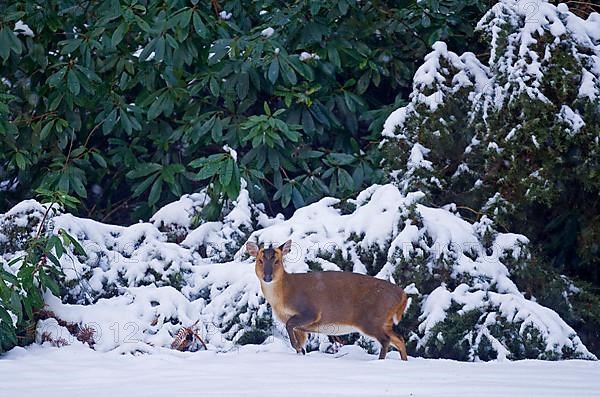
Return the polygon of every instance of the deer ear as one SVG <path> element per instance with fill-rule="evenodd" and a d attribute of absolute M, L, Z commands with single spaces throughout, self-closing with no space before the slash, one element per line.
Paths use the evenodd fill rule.
<path fill-rule="evenodd" d="M 291 238 L 289 241 L 288 239 L 285 243 L 278 247 L 281 251 L 283 256 L 289 253 L 291 249 L 292 242 Z"/>
<path fill-rule="evenodd" d="M 255 243 L 251 242 L 247 242 L 246 245 L 246 249 L 249 255 L 253 256 L 251 257 L 256 257 L 259 251 L 259 246 Z"/>

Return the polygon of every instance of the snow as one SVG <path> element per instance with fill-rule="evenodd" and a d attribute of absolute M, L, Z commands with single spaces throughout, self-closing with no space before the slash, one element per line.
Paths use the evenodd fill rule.
<path fill-rule="evenodd" d="M 542 93 L 541 86 L 550 57 L 560 46 L 568 45 L 572 54 L 582 66 L 594 65 L 596 76 L 589 76 L 584 67 L 579 96 L 597 97 L 600 90 L 599 74 L 600 56 L 600 47 L 597 43 L 600 34 L 598 13 L 593 13 L 585 20 L 570 12 L 564 3 L 556 6 L 545 0 L 500 0 L 479 22 L 476 29 L 487 33 L 492 39 L 489 63 L 492 68 L 497 68 L 506 74 L 509 84 L 501 89 L 510 91 L 510 101 L 524 93 L 545 102 L 551 102 Z M 502 44 L 504 39 L 498 35 L 505 23 L 517 27 L 516 32 L 508 35 L 506 45 Z M 548 33 L 555 39 L 543 43 L 539 38 Z M 541 41 L 544 49 L 540 52 L 537 48 Z M 582 49 L 588 50 L 590 54 L 586 55 Z M 565 37 L 573 41 L 568 42 Z"/>
<path fill-rule="evenodd" d="M 268 38 L 272 36 L 273 35 L 275 31 L 272 27 L 268 27 L 261 31 L 261 35 L 266 38 Z"/>
<path fill-rule="evenodd" d="M 417 70 L 413 78 L 413 91 L 410 96 L 411 102 L 406 106 L 396 109 L 386 120 L 383 127 L 382 136 L 400 138 L 404 135 L 405 123 L 408 118 L 416 112 L 416 108 L 420 105 L 426 105 L 431 112 L 435 112 L 448 96 L 452 97 L 458 91 L 464 88 L 473 87 L 476 92 L 483 92 L 488 90 L 490 86 L 489 68 L 482 64 L 473 53 L 467 52 L 459 56 L 455 53 L 448 50 L 444 42 L 438 41 L 432 45 L 432 51 L 426 56 L 423 64 Z M 474 96 L 468 99 L 475 101 L 478 97 Z"/>
<path fill-rule="evenodd" d="M 143 48 L 138 48 L 132 55 L 138 59 L 143 51 Z M 154 59 L 155 57 L 155 53 L 153 50 L 147 57 L 144 61 L 150 61 Z"/>
<path fill-rule="evenodd" d="M 21 20 L 20 20 L 15 23 L 15 25 L 14 32 L 18 35 L 33 37 L 35 36 L 33 31 L 32 31 L 30 27 Z"/>
<path fill-rule="evenodd" d="M 303 51 L 299 56 L 299 60 L 303 62 L 308 61 L 312 59 L 318 60 L 320 59 L 319 55 L 318 55 L 314 53 L 310 53 Z"/>
<path fill-rule="evenodd" d="M 585 126 L 585 122 L 577 111 L 566 105 L 562 105 L 561 109 L 557 117 L 559 121 L 566 123 L 568 127 L 568 131 L 572 134 L 577 133 L 581 128 Z"/>
<path fill-rule="evenodd" d="M 446 316 L 446 311 L 450 308 L 452 295 L 445 287 L 440 286 L 431 293 L 423 306 L 423 310 L 421 315 L 419 318 L 422 322 L 419 326 L 419 330 L 424 333 L 428 333 L 436 324 L 444 320 Z"/>
<path fill-rule="evenodd" d="M 432 52 L 426 56 L 424 64 L 418 68 L 413 78 L 413 86 L 414 90 L 411 96 L 413 100 L 412 104 L 421 103 L 426 104 L 431 111 L 435 111 L 439 105 L 443 103 L 445 95 L 447 94 L 445 89 L 433 90 L 430 95 L 423 94 L 426 88 L 432 89 L 436 86 L 444 87 L 447 82 L 447 77 L 448 71 L 443 67 L 443 63 L 447 63 L 458 71 L 451 80 L 452 89 L 448 94 L 455 92 L 464 87 L 469 87 L 475 85 L 477 90 L 481 90 L 489 84 L 488 72 L 486 68 L 479 62 L 474 54 L 467 52 L 460 56 L 448 50 L 444 42 L 438 41 L 432 45 Z"/>
<path fill-rule="evenodd" d="M 219 13 L 219 17 L 223 20 L 227 20 L 231 19 L 232 15 L 233 14 L 224 10 Z"/>
<path fill-rule="evenodd" d="M 194 193 L 194 194 L 182 196 L 179 200 L 166 205 L 157 211 L 150 220 L 152 224 L 159 228 L 169 225 L 176 225 L 188 228 L 190 227 L 194 213 L 199 212 L 202 208 L 204 206 L 210 202 L 210 198 L 205 193 Z"/>
<path fill-rule="evenodd" d="M 229 153 L 235 162 L 237 162 L 238 156 L 237 152 L 232 148 L 228 145 L 227 144 L 223 146 L 223 150 L 228 153 Z"/>
<path fill-rule="evenodd" d="M 598 78 L 592 74 L 592 73 L 585 69 L 582 69 L 582 78 L 581 83 L 578 94 L 579 97 L 587 97 L 592 101 L 599 97 L 598 91 L 596 88 L 600 83 L 598 83 Z"/>
<path fill-rule="evenodd" d="M 560 362 L 549 362 L 529 360 L 516 362 L 465 363 L 448 360 L 432 360 L 411 358 L 406 362 L 400 361 L 397 353 L 390 353 L 386 360 L 381 361 L 354 346 L 346 346 L 334 355 L 312 352 L 304 356 L 296 356 L 288 347 L 275 343 L 265 345 L 247 345 L 227 353 L 208 352 L 186 353 L 160 351 L 156 354 L 124 355 L 113 353 L 99 353 L 79 346 L 15 348 L 0 359 L 0 389 L 3 395 L 25 397 L 43 395 L 48 397 L 69 395 L 90 397 L 112 395 L 135 396 L 186 396 L 209 395 L 236 396 L 329 396 L 333 395 L 356 396 L 409 396 L 444 397 L 451 396 L 528 397 L 532 396 L 561 397 L 567 396 L 590 397 L 600 395 L 600 363 L 575 360 Z"/>
<path fill-rule="evenodd" d="M 405 107 L 401 107 L 392 112 L 388 117 L 385 122 L 383 127 L 382 136 L 387 137 L 395 137 L 395 131 L 398 126 L 402 126 L 406 121 L 408 109 Z"/>
<path fill-rule="evenodd" d="M 411 148 L 411 153 L 407 162 L 407 168 L 409 169 L 422 168 L 431 169 L 431 162 L 424 159 L 424 156 L 428 154 L 430 150 L 417 143 Z"/>

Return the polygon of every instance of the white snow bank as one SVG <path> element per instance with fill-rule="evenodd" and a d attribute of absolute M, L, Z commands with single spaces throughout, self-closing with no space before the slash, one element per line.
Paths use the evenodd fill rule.
<path fill-rule="evenodd" d="M 352 346 L 346 346 L 335 355 L 314 352 L 302 357 L 294 355 L 287 346 L 273 343 L 262 346 L 246 346 L 229 353 L 202 352 L 194 353 L 163 352 L 151 355 L 136 355 L 103 354 L 76 346 L 59 348 L 34 346 L 26 349 L 15 348 L 0 360 L 0 376 L 4 395 L 25 397 L 43 395 L 49 397 L 70 395 L 90 397 L 112 395 L 133 397 L 174 395 L 179 396 L 205 395 L 236 396 L 329 396 L 333 395 L 356 396 L 416 396 L 439 397 L 456 396 L 523 397 L 538 396 L 553 397 L 576 396 L 595 396 L 600 388 L 600 363 L 574 360 L 561 362 L 527 361 L 513 362 L 467 363 L 445 360 L 432 360 L 412 358 L 407 362 L 400 361 L 396 353 L 390 353 L 387 360 L 379 361 Z M 69 376 L 56 376 L 58 372 Z"/>

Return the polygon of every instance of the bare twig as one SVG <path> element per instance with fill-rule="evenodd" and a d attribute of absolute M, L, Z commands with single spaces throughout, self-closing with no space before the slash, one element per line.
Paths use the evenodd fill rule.
<path fill-rule="evenodd" d="M 131 197 L 129 197 L 124 199 L 119 203 L 119 204 L 105 215 L 101 220 L 101 222 L 104 222 L 117 211 L 128 204 L 131 199 Z"/>
<path fill-rule="evenodd" d="M 220 6 L 218 0 L 211 0 L 211 4 L 214 10 L 217 17 L 219 16 L 220 10 Z"/>

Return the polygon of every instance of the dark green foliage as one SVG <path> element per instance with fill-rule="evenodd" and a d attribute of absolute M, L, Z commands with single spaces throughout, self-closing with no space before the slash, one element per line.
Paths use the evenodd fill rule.
<path fill-rule="evenodd" d="M 38 311 L 44 307 L 43 294 L 47 289 L 56 296 L 60 296 L 60 284 L 63 274 L 59 260 L 64 254 L 68 255 L 66 247 L 73 245 L 73 251 L 78 255 L 85 255 L 85 252 L 77 240 L 62 229 L 56 234 L 48 234 L 46 230 L 46 224 L 51 211 L 55 211 L 54 203 L 70 208 L 79 202 L 75 198 L 61 193 L 55 193 L 39 190 L 41 197 L 48 202 L 48 207 L 34 237 L 27 239 L 25 245 L 23 254 L 15 257 L 8 263 L 7 267 L 18 264 L 18 270 L 13 274 L 0 266 L 0 352 L 6 351 L 17 345 L 27 345 L 35 339 L 35 328 L 38 318 Z M 11 318 L 11 314 L 16 317 L 16 322 Z"/>
<path fill-rule="evenodd" d="M 487 336 L 482 336 L 481 340 L 477 348 L 476 353 L 479 358 L 483 361 L 491 361 L 497 359 L 498 355 L 497 351 L 494 349 L 492 344 L 490 340 Z"/>
<path fill-rule="evenodd" d="M 397 260 L 394 273 L 393 275 L 395 280 L 401 281 L 401 284 L 413 283 L 419 287 L 421 292 L 427 294 L 434 290 L 439 284 L 439 283 L 444 281 L 428 270 L 429 255 L 424 255 L 420 253 L 412 254 L 409 259 L 404 259 L 401 255 Z"/>
<path fill-rule="evenodd" d="M 554 310 L 568 323 L 576 330 L 583 343 L 593 352 L 600 352 L 600 290 L 590 283 L 579 281 L 575 282 L 538 263 L 534 263 L 533 266 L 519 268 L 512 272 L 512 278 L 527 298 L 534 296 L 537 302 Z"/>
<path fill-rule="evenodd" d="M 530 50 L 542 55 L 550 47 L 551 58 L 543 63 L 540 91 L 549 101 L 544 102 L 518 90 L 518 83 L 510 81 L 502 66 L 505 59 L 489 66 L 496 84 L 512 87 L 507 93 L 515 97 L 503 99 L 498 108 L 490 108 L 484 113 L 466 98 L 475 91 L 471 86 L 461 88 L 451 95 L 446 95 L 443 104 L 434 111 L 419 103 L 403 127 L 411 136 L 385 148 L 390 169 L 404 170 L 412 146 L 416 141 L 430 150 L 425 158 L 433 163 L 431 170 L 421 168 L 419 178 L 411 178 L 409 187 L 431 193 L 430 200 L 437 205 L 456 202 L 465 218 L 474 219 L 486 214 L 505 229 L 525 235 L 542 248 L 542 254 L 558 271 L 600 283 L 599 241 L 600 185 L 600 146 L 597 138 L 600 134 L 600 103 L 578 96 L 583 67 L 588 67 L 585 55 L 576 58 L 572 54 L 573 49 L 585 54 L 590 51 L 579 47 L 572 38 L 565 37 L 560 46 L 552 47 L 554 37 L 547 31 Z M 440 68 L 446 75 L 445 82 L 422 90 L 425 96 L 437 90 L 448 94 L 457 71 L 442 58 Z M 564 104 L 581 116 L 586 125 L 574 133 L 569 124 L 558 117 Z M 500 55 L 507 43 L 498 39 Z M 506 27 L 502 34 L 510 33 L 519 27 Z M 488 91 L 478 101 L 482 103 L 491 95 Z"/>
<path fill-rule="evenodd" d="M 249 331 L 246 331 L 237 341 L 238 345 L 255 344 L 261 344 L 267 339 L 270 334 L 260 329 L 253 329 Z"/>
<path fill-rule="evenodd" d="M 272 314 L 270 311 L 264 315 L 257 318 L 255 324 L 245 326 L 246 331 L 237 339 L 236 343 L 240 345 L 251 344 L 260 344 L 264 342 L 268 337 L 272 335 L 273 329 L 273 319 Z M 242 312 L 245 311 L 243 307 Z"/>
<path fill-rule="evenodd" d="M 480 310 L 474 310 L 463 313 L 458 313 L 460 306 L 456 305 L 456 307 L 450 307 L 449 314 L 445 320 L 435 325 L 430 332 L 432 336 L 427 341 L 417 352 L 424 357 L 437 358 L 448 358 L 462 361 L 466 361 L 470 360 L 469 354 L 471 342 L 467 335 L 474 330 L 481 315 Z"/>
<path fill-rule="evenodd" d="M 365 249 L 360 245 L 357 244 L 355 249 L 359 259 L 365 266 L 367 270 L 367 274 L 375 276 L 382 268 L 387 262 L 387 249 L 380 249 L 377 245 L 371 246 Z M 389 249 L 389 241 L 387 241 L 385 247 Z"/>
<path fill-rule="evenodd" d="M 333 253 L 328 251 L 324 251 L 319 249 L 318 256 L 319 257 L 338 266 L 342 271 L 353 271 L 353 261 L 348 258 L 345 258 L 342 249 L 336 248 Z M 317 265 L 322 266 L 319 264 L 315 264 Z"/>
<path fill-rule="evenodd" d="M 8 185 L 0 191 L 0 211 L 4 211 L 40 186 L 74 195 L 82 199 L 81 215 L 125 224 L 148 216 L 156 206 L 207 185 L 214 200 L 202 213 L 206 219 L 216 218 L 223 200 L 236 198 L 242 177 L 246 179 L 254 200 L 267 203 L 270 212 L 304 205 L 326 195 L 346 196 L 382 178 L 376 141 L 384 119 L 407 96 L 416 64 L 435 40 L 446 40 L 459 51 L 474 46 L 472 26 L 489 4 L 489 0 L 438 0 L 390 2 L 370 1 L 221 1 L 109 0 L 93 2 L 20 0 L 0 3 L 0 96 L 0 181 Z M 32 28 L 35 37 L 12 34 L 16 21 L 22 20 Z M 270 36 L 261 32 L 270 26 L 275 32 Z M 232 18 L 219 18 L 220 10 Z"/>
<path fill-rule="evenodd" d="M 563 34 L 558 42 L 547 26 L 539 30 L 528 49 L 539 58 L 539 88 L 536 78 L 520 80 L 511 70 L 536 62 L 533 55 L 519 55 L 511 50 L 519 47 L 519 33 L 527 22 L 509 15 L 515 10 L 504 9 L 505 14 L 487 15 L 481 23 L 484 38 L 496 52 L 479 71 L 490 79 L 487 87 L 478 89 L 475 85 L 455 85 L 454 77 L 465 71 L 451 65 L 446 54 L 439 57 L 439 72 L 446 78 L 416 90 L 426 96 L 437 91 L 444 94 L 442 103 L 434 111 L 416 100 L 411 103 L 406 121 L 396 132 L 398 139 L 392 139 L 383 152 L 391 170 L 397 170 L 398 182 L 409 190 L 421 190 L 427 193 L 427 201 L 437 207 L 453 201 L 465 219 L 480 221 L 485 214 L 503 231 L 519 232 L 529 238 L 534 256 L 531 267 L 505 257 L 518 288 L 540 303 L 557 311 L 581 336 L 583 341 L 594 353 L 598 353 L 598 329 L 600 314 L 593 308 L 598 299 L 596 288 L 600 283 L 600 145 L 600 103 L 597 98 L 584 96 L 579 93 L 584 74 L 593 69 L 593 49 L 569 33 Z M 410 174 L 407 164 L 410 151 L 417 142 L 429 150 L 424 157 L 431 164 Z M 578 115 L 584 123 L 574 128 L 572 117 L 564 116 L 565 109 Z M 523 90 L 521 84 L 540 94 L 545 100 Z M 558 275 L 563 273 L 577 281 L 571 281 Z M 596 286 L 580 283 L 581 278 Z"/>
<path fill-rule="evenodd" d="M 495 324 L 490 327 L 490 332 L 492 336 L 500 340 L 501 339 L 510 352 L 509 359 L 534 359 L 541 358 L 549 360 L 557 360 L 559 357 L 554 356 L 551 352 L 545 351 L 545 345 L 544 340 L 537 329 L 530 325 L 526 326 L 524 331 L 520 333 L 521 323 L 516 322 L 510 323 L 503 318 L 499 318 Z M 572 356 L 567 356 L 564 358 L 576 358 Z"/>
<path fill-rule="evenodd" d="M 310 260 L 311 261 L 307 261 L 310 271 L 323 271 L 321 264 L 319 262 Z"/>

